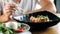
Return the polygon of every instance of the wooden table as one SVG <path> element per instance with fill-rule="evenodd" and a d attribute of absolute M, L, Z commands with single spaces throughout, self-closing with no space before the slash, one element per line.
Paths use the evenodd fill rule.
<path fill-rule="evenodd" d="M 60 22 L 56 25 L 51 27 L 44 31 L 40 32 L 41 31 L 35 31 L 31 33 L 34 34 L 60 34 Z M 60 14 L 56 14 L 56 15 L 60 17 Z"/>

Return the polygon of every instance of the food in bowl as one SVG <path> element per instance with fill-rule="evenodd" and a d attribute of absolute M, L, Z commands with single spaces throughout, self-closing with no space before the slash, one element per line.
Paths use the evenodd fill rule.
<path fill-rule="evenodd" d="M 2 26 L 0 26 L 0 32 L 4 33 L 5 34 L 14 34 L 22 32 L 27 31 L 30 29 L 29 25 L 23 23 L 13 22 L 9 22 L 5 23 L 2 23 Z M 16 26 L 15 27 L 15 25 L 16 25 Z"/>
<path fill-rule="evenodd" d="M 48 22 L 49 21 L 49 17 L 48 16 L 38 15 L 37 17 L 31 16 L 30 18 L 30 22 L 32 23 L 35 22 L 33 23 L 42 22 Z"/>
<path fill-rule="evenodd" d="M 17 27 L 19 28 L 16 30 L 14 31 L 18 33 L 21 32 L 28 31 L 30 28 L 27 24 L 21 23 L 21 25 Z"/>

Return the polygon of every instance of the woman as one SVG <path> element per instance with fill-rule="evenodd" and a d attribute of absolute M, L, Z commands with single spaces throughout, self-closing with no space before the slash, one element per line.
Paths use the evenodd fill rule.
<path fill-rule="evenodd" d="M 16 10 L 14 9 L 11 11 L 11 7 L 10 6 L 12 6 L 13 8 L 16 8 L 14 7 L 15 5 L 25 10 L 30 12 L 26 12 L 26 14 L 34 13 L 34 12 L 44 11 L 44 10 L 47 10 L 53 13 L 56 13 L 56 8 L 55 9 L 54 0 L 4 0 L 6 1 L 13 4 L 8 4 L 8 6 L 4 4 L 4 2 L 2 2 L 4 4 L 5 7 L 3 8 L 3 15 L 5 15 L 6 14 L 6 15 L 9 15 L 7 16 L 8 17 L 7 19 L 9 20 L 10 17 L 9 17 L 10 16 L 12 11 Z M 21 12 L 17 10 L 15 12 L 16 15 L 18 15 Z M 26 17 L 26 15 L 23 15 L 21 18 L 24 19 L 23 17 Z M 6 7 L 8 10 L 6 10 Z M 7 14 L 7 13 L 10 13 L 10 14 Z M 36 7 L 38 7 L 37 9 Z M 14 5 L 13 5 L 14 4 Z M 38 6 L 39 6 L 39 7 Z M 10 7 L 10 8 L 9 8 Z M 28 15 L 27 16 L 28 16 Z"/>

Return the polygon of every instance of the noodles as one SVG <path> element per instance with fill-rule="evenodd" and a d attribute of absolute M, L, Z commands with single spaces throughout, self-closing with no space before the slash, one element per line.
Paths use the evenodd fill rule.
<path fill-rule="evenodd" d="M 30 22 L 36 22 L 34 23 L 41 22 L 48 22 L 49 20 L 48 16 L 39 15 L 36 17 L 31 16 L 30 18 Z"/>

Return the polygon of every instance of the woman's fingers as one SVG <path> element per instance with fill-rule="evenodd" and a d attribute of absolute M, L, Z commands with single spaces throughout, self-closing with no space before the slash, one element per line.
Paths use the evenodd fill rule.
<path fill-rule="evenodd" d="M 13 5 L 10 4 L 9 6 L 9 4 L 5 6 L 4 9 L 12 9 L 16 8 L 15 5 L 11 4 Z"/>
<path fill-rule="evenodd" d="M 7 5 L 7 7 L 11 7 L 15 8 L 16 6 L 13 4 L 7 4 L 6 6 L 5 4 L 5 8 Z"/>
<path fill-rule="evenodd" d="M 14 12 L 16 10 L 15 7 L 15 5 L 11 4 L 6 5 L 3 9 L 3 14 L 10 14 L 11 16 L 12 12 Z"/>
<path fill-rule="evenodd" d="M 8 9 L 4 11 L 4 14 L 9 14 L 10 15 L 16 10 L 10 10 Z"/>

